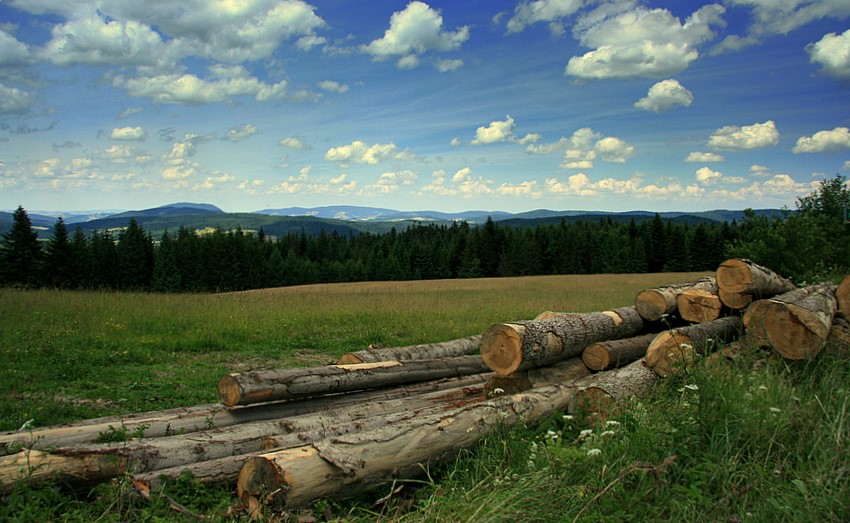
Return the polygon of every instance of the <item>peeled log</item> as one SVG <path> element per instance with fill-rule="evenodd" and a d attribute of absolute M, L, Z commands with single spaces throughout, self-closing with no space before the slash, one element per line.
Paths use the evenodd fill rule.
<path fill-rule="evenodd" d="M 519 370 L 542 366 L 580 354 L 584 347 L 595 342 L 628 337 L 639 334 L 644 329 L 644 322 L 634 307 L 626 307 L 610 311 L 586 313 L 573 313 L 549 319 L 494 325 L 483 334 L 481 351 L 484 362 L 495 372 L 502 376 L 507 376 Z"/>
<path fill-rule="evenodd" d="M 582 361 L 590 370 L 601 371 L 623 366 L 644 357 L 648 346 L 657 334 L 652 333 L 623 339 L 600 342 L 589 345 L 582 351 Z"/>
<path fill-rule="evenodd" d="M 698 355 L 704 355 L 709 349 L 734 340 L 740 335 L 742 325 L 741 318 L 731 316 L 708 322 L 671 330 L 659 333 L 649 346 L 645 358 L 646 363 L 654 372 L 663 377 L 673 374 L 677 374 L 680 369 L 689 367 Z"/>
<path fill-rule="evenodd" d="M 107 434 L 116 430 L 124 430 L 130 433 L 141 431 L 145 438 L 164 437 L 201 431 L 211 427 L 222 428 L 238 424 L 295 416 L 349 406 L 410 396 L 467 385 L 481 384 L 490 376 L 484 375 L 470 375 L 459 378 L 449 378 L 418 383 L 388 389 L 327 396 L 263 405 L 256 405 L 235 409 L 226 409 L 220 404 L 212 404 L 99 418 L 64 425 L 43 427 L 24 432 L 12 432 L 0 433 L 0 455 L 17 453 L 21 448 L 42 449 L 95 443 L 103 432 Z"/>
<path fill-rule="evenodd" d="M 681 318 L 686 321 L 694 323 L 702 323 L 715 320 L 720 317 L 723 309 L 723 305 L 717 293 L 709 290 L 699 289 L 689 289 L 682 292 L 677 298 L 677 309 Z"/>
<path fill-rule="evenodd" d="M 846 319 L 850 320 L 850 275 L 847 275 L 842 279 L 835 292 L 839 310 L 840 310 Z"/>
<path fill-rule="evenodd" d="M 733 258 L 721 263 L 716 272 L 717 285 L 727 293 L 738 294 L 749 294 L 758 297 L 762 297 L 784 293 L 797 288 L 793 283 L 770 270 L 749 260 Z"/>
<path fill-rule="evenodd" d="M 647 289 L 638 293 L 635 299 L 635 307 L 642 318 L 649 322 L 657 321 L 666 315 L 670 315 L 676 312 L 677 308 L 677 297 L 684 291 L 690 289 L 701 289 L 710 291 L 716 289 L 715 277 L 706 277 L 693 282 L 687 283 L 666 285 L 651 289 Z"/>
<path fill-rule="evenodd" d="M 477 335 L 445 342 L 399 347 L 387 347 L 375 349 L 369 349 L 345 354 L 337 361 L 339 365 L 367 363 L 373 363 L 387 361 L 402 361 L 444 358 L 474 354 L 480 352 L 481 336 Z"/>
<path fill-rule="evenodd" d="M 569 408 L 570 413 L 587 416 L 592 419 L 603 420 L 617 414 L 625 401 L 632 397 L 644 397 L 649 394 L 659 381 L 657 374 L 647 367 L 643 360 L 637 360 L 623 367 L 591 375 L 575 383 L 576 389 L 573 394 Z"/>
<path fill-rule="evenodd" d="M 103 455 L 90 455 L 83 458 L 71 458 L 59 456 L 36 450 L 24 450 L 12 455 L 0 456 L 0 492 L 9 492 L 19 481 L 38 482 L 50 480 L 55 480 L 60 482 L 69 480 L 76 484 L 88 484 L 102 480 L 105 473 L 109 477 L 116 477 L 126 471 L 127 464 L 126 460 L 117 459 L 113 456 Z"/>
<path fill-rule="evenodd" d="M 268 453 L 249 459 L 240 472 L 237 482 L 237 494 L 244 503 L 257 504 L 276 510 L 303 506 L 314 500 L 332 495 L 345 496 L 397 480 L 421 476 L 430 466 L 456 454 L 459 450 L 472 445 L 501 425 L 514 423 L 522 419 L 531 421 L 567 408 L 573 387 L 553 385 L 508 397 L 501 397 L 427 416 L 422 416 L 378 429 L 325 440 L 301 447 Z"/>
<path fill-rule="evenodd" d="M 458 357 L 428 360 L 395 361 L 346 365 L 333 365 L 305 368 L 283 369 L 230 374 L 223 377 L 218 384 L 219 399 L 227 407 L 326 394 L 384 387 L 422 381 L 488 372 L 480 356 L 463 356 Z"/>
<path fill-rule="evenodd" d="M 590 371 L 580 358 L 575 357 L 565 360 L 559 361 L 553 364 L 542 367 L 534 368 L 514 373 L 509 376 L 502 376 L 494 375 L 484 385 L 485 398 L 490 398 L 502 395 L 512 395 L 529 389 L 561 384 L 567 385 L 590 374 Z"/>
<path fill-rule="evenodd" d="M 769 299 L 755 301 L 746 309 L 743 319 L 747 340 L 751 345 L 771 347 L 784 357 L 791 359 L 804 359 L 816 356 L 827 338 L 833 315 L 836 309 L 835 286 L 829 283 L 815 285 L 793 290 Z"/>

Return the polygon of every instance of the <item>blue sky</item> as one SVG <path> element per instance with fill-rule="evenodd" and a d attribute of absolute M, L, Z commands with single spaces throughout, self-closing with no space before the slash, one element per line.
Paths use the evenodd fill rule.
<path fill-rule="evenodd" d="M 850 0 L 589 1 L 585 0 L 389 2 L 236 0 L 151 1 L 125 0 L 0 0 L 0 209 L 57 210 L 141 209 L 181 201 L 212 203 L 230 212 L 294 206 L 357 205 L 410 210 L 458 211 L 476 209 L 518 212 L 541 208 L 622 211 L 639 209 L 653 211 L 787 207 L 836 174 L 850 175 Z"/>

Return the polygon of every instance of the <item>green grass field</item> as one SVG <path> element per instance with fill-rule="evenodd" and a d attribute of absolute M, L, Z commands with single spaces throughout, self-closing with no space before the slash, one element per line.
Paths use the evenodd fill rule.
<path fill-rule="evenodd" d="M 308 514 L 317 521 L 571 521 L 579 515 L 581 521 L 849 521 L 850 509 L 850 348 L 831 345 L 818 361 L 792 364 L 756 352 L 720 373 L 698 367 L 684 378 L 665 380 L 655 395 L 635 404 L 608 426 L 591 427 L 558 415 L 534 427 L 508 428 L 425 477 L 385 504 L 371 505 L 384 491 L 356 501 L 321 501 Z M 320 285 L 213 295 L 172 295 L 0 290 L 0 350 L 4 378 L 0 384 L 0 430 L 15 430 L 28 421 L 39 426 L 104 415 L 128 413 L 216 401 L 216 383 L 225 372 L 322 364 L 372 343 L 403 345 L 441 341 L 481 333 L 492 323 L 531 318 L 544 310 L 591 311 L 630 305 L 639 289 L 693 280 L 702 274 L 667 274 L 647 275 L 562 276 L 501 279 Z M 49 488 L 21 487 L 3 499 L 0 519 L 15 521 L 188 521 L 161 499 L 146 501 L 132 496 L 126 483 L 101 486 L 88 495 L 72 495 Z M 244 520 L 231 489 L 202 487 L 187 479 L 174 484 L 169 494 L 192 511 L 214 521 Z M 268 521 L 297 521 L 302 515 L 268 515 Z"/>

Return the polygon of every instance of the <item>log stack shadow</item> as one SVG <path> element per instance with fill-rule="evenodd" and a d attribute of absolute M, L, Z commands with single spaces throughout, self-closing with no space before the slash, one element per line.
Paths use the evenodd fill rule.
<path fill-rule="evenodd" d="M 850 275 L 837 285 L 826 282 L 799 288 L 772 271 L 745 259 L 724 260 L 713 276 L 638 292 L 634 305 L 608 311 L 584 313 L 543 313 L 534 319 L 495 324 L 480 335 L 450 341 L 403 347 L 374 347 L 344 355 L 337 364 L 303 368 L 263 370 L 223 376 L 218 386 L 219 403 L 177 409 L 100 418 L 21 432 L 0 433 L 0 492 L 11 490 L 17 482 L 36 483 L 49 480 L 75 488 L 129 476 L 146 496 L 156 492 L 171 479 L 189 471 L 201 483 L 232 485 L 245 507 L 297 508 L 323 497 L 352 495 L 398 480 L 413 478 L 503 426 L 568 411 L 594 421 L 614 416 L 631 398 L 647 396 L 663 378 L 683 372 L 701 358 L 719 358 L 763 346 L 788 360 L 817 358 L 830 336 L 850 341 L 846 319 L 850 314 Z"/>

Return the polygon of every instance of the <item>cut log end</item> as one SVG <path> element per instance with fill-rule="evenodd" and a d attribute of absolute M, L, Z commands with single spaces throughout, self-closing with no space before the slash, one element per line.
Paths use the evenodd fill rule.
<path fill-rule="evenodd" d="M 218 390 L 219 398 L 222 404 L 227 407 L 232 407 L 238 404 L 242 395 L 242 390 L 236 378 L 237 374 L 227 374 L 219 381 Z"/>
<path fill-rule="evenodd" d="M 702 323 L 715 320 L 720 317 L 722 306 L 721 301 L 717 294 L 706 290 L 698 289 L 691 289 L 685 291 L 677 297 L 677 307 L 681 318 L 687 321 L 695 323 Z"/>
<path fill-rule="evenodd" d="M 668 305 L 664 296 L 657 289 L 647 289 L 638 293 L 635 299 L 635 306 L 640 316 L 647 321 L 659 321 L 667 312 Z"/>
<path fill-rule="evenodd" d="M 820 352 L 825 343 L 828 332 L 822 336 L 815 332 L 806 322 L 801 320 L 792 309 L 776 307 L 768 320 L 769 324 L 767 331 L 770 346 L 785 358 L 793 360 L 803 360 L 815 358 Z"/>
<path fill-rule="evenodd" d="M 254 506 L 261 506 L 275 508 L 284 508 L 285 502 L 285 494 L 289 487 L 285 480 L 285 474 L 274 461 L 256 457 L 247 460 L 240 471 L 237 480 L 237 494 L 240 500 L 249 507 Z"/>
<path fill-rule="evenodd" d="M 605 347 L 599 343 L 588 345 L 583 351 L 581 357 L 583 362 L 589 369 L 596 370 L 604 370 L 608 368 L 612 365 L 611 357 L 609 351 L 605 349 Z"/>
<path fill-rule="evenodd" d="M 336 364 L 341 365 L 345 365 L 358 364 L 365 363 L 362 359 L 351 353 L 347 353 L 340 357 Z"/>
<path fill-rule="evenodd" d="M 753 279 L 750 267 L 747 263 L 740 259 L 728 259 L 721 263 L 716 272 L 716 278 L 719 287 L 730 293 L 745 293 L 751 289 Z"/>
<path fill-rule="evenodd" d="M 850 320 L 850 275 L 846 275 L 842 280 L 836 289 L 835 293 L 839 310 L 842 312 L 846 319 Z"/>
<path fill-rule="evenodd" d="M 667 332 L 660 333 L 648 348 L 646 356 L 646 363 L 658 375 L 662 377 L 677 375 L 683 368 L 692 364 L 696 354 L 691 338 L 676 332 Z"/>
<path fill-rule="evenodd" d="M 522 339 L 521 334 L 516 327 L 508 324 L 495 324 L 482 335 L 482 359 L 488 367 L 501 376 L 508 376 L 517 370 L 522 361 Z"/>

